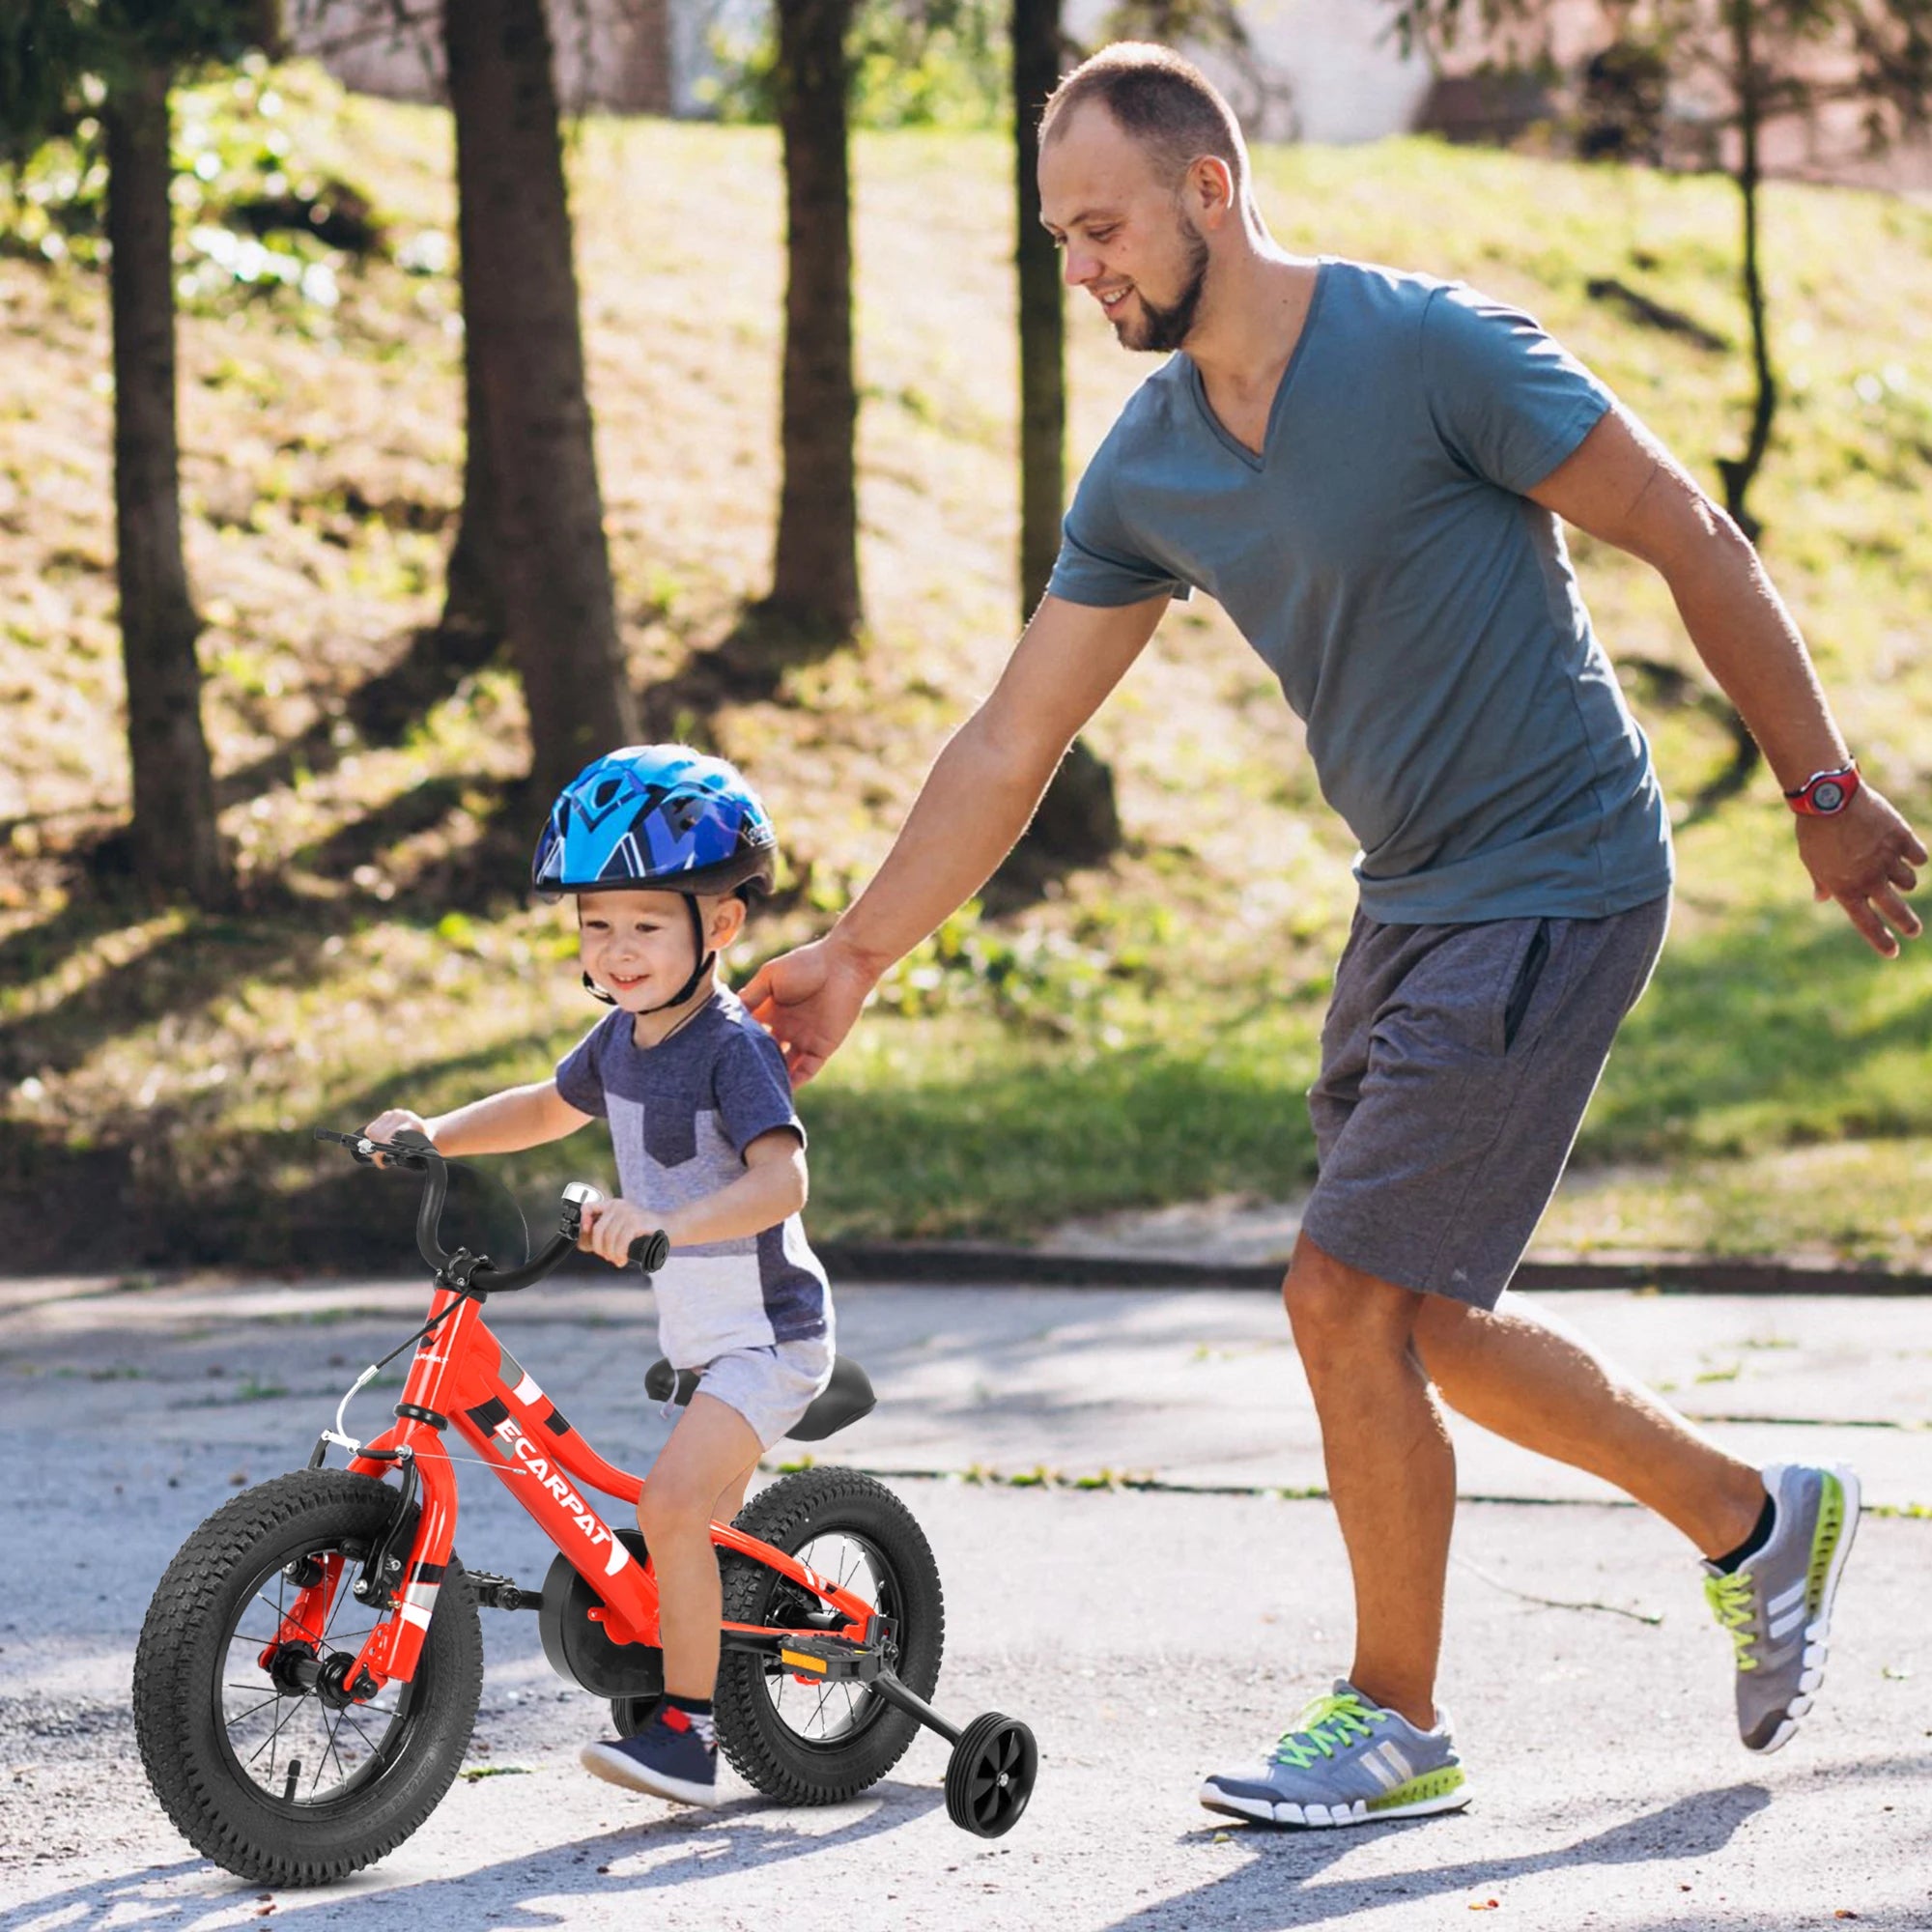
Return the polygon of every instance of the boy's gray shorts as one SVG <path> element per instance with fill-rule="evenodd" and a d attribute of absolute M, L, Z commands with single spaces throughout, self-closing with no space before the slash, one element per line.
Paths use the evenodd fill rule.
<path fill-rule="evenodd" d="M 830 1332 L 824 1335 L 729 1350 L 703 1366 L 696 1391 L 722 1401 L 745 1418 L 765 1450 L 771 1448 L 798 1422 L 812 1400 L 827 1387 L 834 1362 L 834 1341 Z"/>
<path fill-rule="evenodd" d="M 1357 914 L 1338 970 L 1323 1034 L 1321 1070 L 1308 1097 L 1321 1171 L 1301 1226 L 1314 1244 L 1335 1259 L 1399 1286 L 1492 1309 L 1503 1293 L 1556 1186 L 1619 1024 L 1643 992 L 1662 947 L 1670 910 L 1667 895 L 1627 912 L 1596 920 L 1522 919 L 1463 925 L 1389 925 Z"/>

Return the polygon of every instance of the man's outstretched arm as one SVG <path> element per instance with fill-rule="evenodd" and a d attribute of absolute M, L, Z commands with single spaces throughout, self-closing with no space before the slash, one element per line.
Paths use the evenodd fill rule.
<path fill-rule="evenodd" d="M 1744 534 L 1658 443 L 1625 412 L 1615 409 L 1602 418 L 1572 456 L 1528 494 L 1573 525 L 1647 561 L 1666 580 L 1693 645 L 1750 730 L 1782 789 L 1795 789 L 1816 773 L 1844 766 L 1849 755 L 1799 631 Z M 1811 876 L 1816 897 L 1835 899 L 1873 950 L 1889 958 L 1923 927 L 1902 895 L 1915 889 L 1927 849 L 1899 813 L 1870 784 L 1864 784 L 1837 815 L 1796 819 L 1799 852 Z"/>
<path fill-rule="evenodd" d="M 795 1083 L 810 1079 L 842 1041 L 881 976 L 979 891 L 1025 829 L 1066 748 L 1146 645 L 1170 599 L 1164 594 L 1126 606 L 1099 609 L 1047 596 L 1037 611 L 996 686 L 941 752 L 879 872 L 825 937 L 768 962 L 742 990 L 748 1007 L 778 1039 Z"/>

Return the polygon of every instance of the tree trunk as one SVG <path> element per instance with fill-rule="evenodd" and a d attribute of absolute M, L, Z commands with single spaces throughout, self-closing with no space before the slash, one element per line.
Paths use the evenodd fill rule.
<path fill-rule="evenodd" d="M 1747 496 L 1766 454 L 1779 398 L 1769 349 L 1768 322 L 1759 250 L 1760 135 L 1763 105 L 1752 18 L 1753 0 L 1728 0 L 1727 10 L 1738 90 L 1740 155 L 1736 178 L 1742 200 L 1742 286 L 1750 324 L 1755 387 L 1750 431 L 1743 457 L 1719 461 L 1729 514 L 1754 543 L 1762 527 L 1747 509 Z"/>
<path fill-rule="evenodd" d="M 506 623 L 497 525 L 496 496 L 492 481 L 482 387 L 476 357 L 465 346 L 466 449 L 463 497 L 457 533 L 446 564 L 445 596 L 438 630 L 471 662 L 483 657 L 505 635 Z"/>
<path fill-rule="evenodd" d="M 1037 181 L 1037 121 L 1044 100 L 1058 83 L 1062 47 L 1061 0 L 1012 0 L 1011 34 L 1015 121 L 1021 491 L 1020 584 L 1023 624 L 1042 597 L 1059 549 L 1065 491 L 1065 440 L 1064 308 L 1058 253 L 1040 221 Z"/>
<path fill-rule="evenodd" d="M 592 756 L 638 735 L 638 705 L 624 676 L 593 447 L 551 46 L 541 0 L 443 0 L 443 33 L 457 141 L 458 223 L 467 355 L 480 392 L 483 452 L 488 465 L 504 619 L 526 696 L 532 744 L 531 783 L 540 794 L 559 789 Z"/>
<path fill-rule="evenodd" d="M 184 891 L 199 904 L 213 907 L 229 897 L 233 884 L 217 831 L 212 767 L 200 713 L 200 677 L 194 645 L 202 623 L 191 602 L 183 550 L 179 503 L 168 69 L 151 65 L 129 73 L 109 96 L 102 110 L 109 174 L 106 225 L 111 249 L 110 298 L 115 393 L 114 458 L 118 582 L 133 798 L 131 843 L 135 875 L 154 888 Z"/>
<path fill-rule="evenodd" d="M 1059 256 L 1039 219 L 1037 123 L 1043 103 L 1058 82 L 1063 49 L 1062 0 L 1013 0 L 1010 24 L 1014 95 L 1020 396 L 1020 618 L 1024 625 L 1043 596 L 1060 545 L 1065 497 L 1065 320 Z M 1081 738 L 1059 766 L 1027 831 L 1000 869 L 993 902 L 1033 896 L 1046 881 L 1077 867 L 1104 864 L 1120 846 L 1122 836 L 1112 771 Z"/>
<path fill-rule="evenodd" d="M 1718 460 L 1728 514 L 1753 545 L 1762 536 L 1762 525 L 1747 508 L 1747 493 L 1765 458 L 1779 396 L 1769 349 L 1768 323 L 1759 250 L 1760 133 L 1764 108 L 1751 14 L 1757 0 L 1726 0 L 1738 86 L 1740 155 L 1736 178 L 1742 200 L 1743 248 L 1741 277 L 1750 324 L 1755 388 L 1749 436 L 1744 456 Z M 1761 751 L 1740 713 L 1727 706 L 1734 752 L 1727 767 L 1705 789 L 1703 799 L 1713 804 L 1742 790 L 1761 758 Z"/>
<path fill-rule="evenodd" d="M 781 437 L 783 469 L 770 614 L 819 643 L 849 637 L 861 621 L 855 442 L 857 412 L 851 309 L 852 264 L 847 110 L 849 76 L 845 42 L 855 0 L 779 0 L 778 93 L 786 177 L 788 269 L 782 374 Z"/>

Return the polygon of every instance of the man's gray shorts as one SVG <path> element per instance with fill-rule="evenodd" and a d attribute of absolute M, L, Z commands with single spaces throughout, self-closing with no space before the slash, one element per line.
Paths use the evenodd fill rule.
<path fill-rule="evenodd" d="M 1645 988 L 1662 944 L 1670 908 L 1668 896 L 1598 920 L 1522 919 L 1463 925 L 1388 925 L 1357 914 L 1341 960 L 1323 1034 L 1321 1072 L 1308 1098 L 1321 1168 L 1302 1230 L 1319 1248 L 1345 1264 L 1405 1288 L 1492 1308 L 1510 1280 L 1559 1179 L 1619 1024 Z"/>

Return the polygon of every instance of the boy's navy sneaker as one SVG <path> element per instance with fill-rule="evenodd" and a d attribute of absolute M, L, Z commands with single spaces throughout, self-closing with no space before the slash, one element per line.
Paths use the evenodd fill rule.
<path fill-rule="evenodd" d="M 625 1739 L 597 1741 L 582 1747 L 579 1759 L 585 1769 L 602 1779 L 635 1790 L 699 1806 L 717 1805 L 717 1750 L 708 1722 L 698 1724 L 684 1711 L 661 1707 L 641 1733 Z"/>

